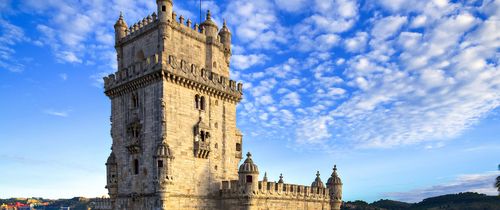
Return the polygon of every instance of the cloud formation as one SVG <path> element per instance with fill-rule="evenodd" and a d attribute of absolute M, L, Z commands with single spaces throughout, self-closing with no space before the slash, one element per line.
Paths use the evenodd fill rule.
<path fill-rule="evenodd" d="M 448 183 L 432 186 L 425 188 L 417 189 L 406 192 L 395 192 L 384 194 L 383 197 L 389 197 L 398 200 L 408 202 L 419 202 L 426 198 L 449 194 L 454 194 L 462 192 L 475 192 L 483 194 L 492 195 L 497 195 L 497 191 L 494 185 L 496 178 L 500 173 L 498 172 L 487 172 L 482 174 L 471 174 L 458 176 L 456 179 Z"/>
<path fill-rule="evenodd" d="M 291 42 L 296 43 L 295 48 L 305 53 L 282 63 L 265 69 L 258 78 L 239 75 L 243 79 L 252 83 L 249 91 L 252 96 L 245 100 L 241 115 L 248 116 L 257 111 L 259 115 L 272 116 L 273 112 L 265 108 L 269 103 L 260 103 L 260 90 L 266 89 L 266 99 L 273 98 L 275 110 L 288 110 L 297 122 L 293 127 L 297 133 L 289 139 L 301 145 L 322 145 L 327 149 L 334 144 L 358 148 L 389 147 L 433 143 L 443 146 L 443 141 L 458 136 L 500 105 L 500 73 L 498 65 L 499 57 L 497 50 L 500 46 L 500 34 L 494 30 L 500 26 L 498 11 L 493 12 L 490 8 L 499 8 L 499 1 L 485 1 L 481 4 L 453 3 L 445 1 L 420 2 L 407 8 L 408 1 L 399 1 L 395 4 L 388 4 L 386 0 L 376 4 L 359 5 L 356 1 L 316 1 L 312 9 L 313 15 L 293 27 L 295 35 Z M 247 118 L 252 123 L 260 122 L 263 127 L 279 125 L 287 120 L 277 115 L 263 119 Z M 368 14 L 381 7 L 388 12 L 384 15 L 375 12 L 373 17 L 360 21 L 358 17 L 359 10 Z M 349 32 L 354 24 L 364 24 L 366 29 Z M 301 78 L 307 78 L 308 84 L 298 87 L 292 84 L 300 84 Z M 335 38 L 315 41 L 329 33 Z M 349 55 L 344 57 L 332 56 L 333 51 Z M 301 95 L 306 92 L 305 97 L 294 97 L 294 102 L 289 101 L 291 95 Z M 267 87 L 266 80 L 278 81 Z M 343 11 L 335 8 L 348 8 Z M 301 105 L 295 107 L 289 104 Z"/>
<path fill-rule="evenodd" d="M 285 1 L 256 0 L 252 1 L 234 0 L 218 8 L 214 1 L 207 1 L 202 9 L 212 8 L 216 21 L 227 17 L 234 39 L 232 63 L 232 75 L 245 83 L 245 98 L 239 111 L 241 121 L 255 134 L 271 135 L 283 128 L 290 134 L 286 138 L 297 145 L 317 148 L 318 143 L 327 149 L 339 145 L 354 148 L 383 148 L 410 145 L 442 145 L 444 141 L 458 136 L 500 106 L 500 80 L 499 61 L 500 35 L 497 31 L 500 26 L 500 1 L 489 0 L 478 2 L 450 2 L 445 0 L 425 1 L 392 0 L 374 1 L 338 0 L 329 1 L 317 0 L 307 3 L 301 0 Z M 112 26 L 121 9 L 128 20 L 138 20 L 155 10 L 155 1 L 115 0 L 73 1 L 51 0 L 45 2 L 28 0 L 15 4 L 0 4 L 0 11 L 13 6 L 23 8 L 21 12 L 43 15 L 47 21 L 35 23 L 35 28 L 42 37 L 31 42 L 37 46 L 49 46 L 58 62 L 98 67 L 91 77 L 97 87 L 102 85 L 102 77 L 116 68 Z M 0 69 L 8 66 L 11 71 L 22 71 L 22 65 L 11 60 L 15 54 L 12 46 L 27 41 L 21 28 L 0 18 Z M 193 4 L 176 2 L 176 10 L 194 19 L 194 13 L 182 7 Z"/>

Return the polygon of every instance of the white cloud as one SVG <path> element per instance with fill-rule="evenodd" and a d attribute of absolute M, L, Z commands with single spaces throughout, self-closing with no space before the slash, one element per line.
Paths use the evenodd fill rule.
<path fill-rule="evenodd" d="M 324 144 L 324 139 L 330 138 L 332 136 L 328 129 L 332 125 L 333 121 L 330 117 L 326 116 L 315 118 L 306 118 L 299 122 L 300 126 L 296 132 L 296 139 L 297 143 L 302 144 Z"/>
<path fill-rule="evenodd" d="M 345 47 L 348 52 L 359 52 L 364 51 L 365 47 L 366 47 L 366 43 L 368 39 L 368 34 L 365 32 L 359 32 L 357 33 L 356 33 L 355 37 L 347 39 L 344 41 Z"/>
<path fill-rule="evenodd" d="M 305 0 L 275 0 L 275 4 L 281 9 L 290 12 L 300 12 L 306 9 L 307 1 Z"/>
<path fill-rule="evenodd" d="M 20 72 L 24 71 L 24 64 L 20 63 L 21 57 L 18 55 L 16 55 L 16 50 L 12 47 L 19 43 L 29 41 L 25 38 L 25 34 L 23 29 L 1 18 L 0 15 L 0 69 L 4 69 L 11 72 Z"/>
<path fill-rule="evenodd" d="M 59 78 L 60 76 L 61 80 L 66 81 L 68 79 L 68 75 L 65 73 L 61 73 L 60 75 L 59 73 Z"/>
<path fill-rule="evenodd" d="M 334 124 L 321 130 L 322 135 L 301 134 L 308 130 L 314 131 L 307 122 L 297 129 L 301 139 L 296 138 L 298 143 L 311 142 L 312 146 L 318 143 L 332 145 L 334 141 L 361 148 L 392 147 L 415 144 L 422 144 L 434 147 L 444 146 L 443 142 L 458 136 L 500 105 L 500 96 L 496 93 L 500 91 L 500 75 L 498 64 L 499 56 L 497 52 L 500 45 L 500 36 L 493 28 L 498 28 L 499 22 L 492 17 L 487 17 L 483 20 L 472 15 L 477 8 L 465 7 L 459 3 L 449 4 L 423 4 L 422 7 L 441 10 L 419 26 L 424 30 L 417 32 L 405 32 L 406 28 L 415 27 L 409 24 L 406 14 L 393 14 L 387 17 L 372 19 L 368 22 L 374 26 L 368 39 L 371 48 L 360 52 L 346 61 L 346 69 L 339 72 L 348 85 L 354 89 L 341 100 L 326 101 L 314 100 L 315 104 L 305 109 L 315 114 L 302 118 L 310 120 L 328 116 Z M 342 87 L 319 80 L 315 96 L 321 96 Z M 336 68 L 321 64 L 317 78 L 324 78 L 329 69 Z M 338 134 L 332 139 L 332 133 Z M 345 39 L 351 40 L 356 37 Z"/>
<path fill-rule="evenodd" d="M 281 27 L 274 8 L 273 2 L 265 0 L 257 0 L 251 1 L 239 0 L 229 1 L 229 3 L 223 15 L 228 18 L 228 23 L 232 25 L 235 29 L 234 31 L 239 40 L 246 44 L 249 48 L 256 49 L 276 49 L 278 43 L 287 43 L 285 28 Z"/>
<path fill-rule="evenodd" d="M 389 16 L 376 21 L 372 30 L 371 29 L 371 34 L 374 38 L 379 39 L 385 39 L 390 37 L 400 30 L 403 25 L 407 22 L 407 17 L 401 16 Z"/>
<path fill-rule="evenodd" d="M 267 56 L 263 54 L 250 54 L 248 55 L 233 55 L 231 59 L 232 63 L 232 66 L 237 69 L 244 70 L 256 65 L 260 65 L 264 64 L 267 60 Z"/>
<path fill-rule="evenodd" d="M 397 192 L 387 193 L 384 195 L 394 199 L 409 202 L 417 202 L 421 201 L 426 198 L 449 194 L 454 194 L 464 192 L 475 192 L 483 194 L 492 195 L 497 195 L 497 191 L 493 184 L 500 172 L 485 172 L 487 173 L 477 174 L 460 175 L 454 180 L 448 183 L 433 186 L 419 189 L 412 190 L 407 192 Z"/>
<path fill-rule="evenodd" d="M 43 112 L 48 115 L 59 117 L 61 117 L 65 118 L 69 116 L 69 114 L 70 110 L 61 110 L 63 111 L 59 110 L 59 111 L 51 109 L 46 109 L 48 110 L 44 110 Z"/>
<path fill-rule="evenodd" d="M 282 98 L 281 103 L 280 101 L 281 106 L 292 106 L 296 107 L 300 105 L 301 103 L 300 96 L 299 94 L 295 92 L 292 92 L 287 94 Z"/>

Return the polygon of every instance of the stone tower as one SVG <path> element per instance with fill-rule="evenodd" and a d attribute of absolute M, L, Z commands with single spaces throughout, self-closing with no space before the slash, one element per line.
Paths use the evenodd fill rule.
<path fill-rule="evenodd" d="M 328 179 L 327 184 L 327 188 L 329 189 L 330 197 L 330 205 L 332 210 L 340 210 L 342 201 L 342 185 L 343 185 L 341 180 L 337 173 L 337 169 L 336 164 L 333 169 L 333 172 L 330 178 Z"/>
<path fill-rule="evenodd" d="M 106 95 L 111 99 L 111 122 L 112 150 L 107 162 L 107 187 L 113 209 L 220 209 L 218 199 L 221 181 L 238 180 L 238 165 L 242 157 L 242 136 L 236 125 L 236 106 L 242 97 L 242 84 L 229 79 L 229 65 L 231 54 L 231 34 L 225 23 L 220 30 L 208 11 L 205 21 L 199 25 L 174 13 L 172 0 L 157 0 L 157 11 L 129 27 L 121 14 L 115 25 L 116 48 L 118 65 L 117 72 L 104 78 Z"/>

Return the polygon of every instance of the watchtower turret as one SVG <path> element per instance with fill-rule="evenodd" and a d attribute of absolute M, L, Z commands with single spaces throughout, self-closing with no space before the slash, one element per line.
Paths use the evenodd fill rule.
<path fill-rule="evenodd" d="M 311 184 L 311 187 L 323 188 L 325 188 L 325 187 L 320 177 L 320 174 L 318 170 L 317 172 L 315 181 Z"/>
<path fill-rule="evenodd" d="M 223 25 L 219 33 L 219 36 L 221 37 L 221 41 L 223 44 L 226 52 L 231 52 L 231 42 L 232 36 L 230 31 L 228 27 L 227 26 L 226 20 L 224 20 Z"/>
<path fill-rule="evenodd" d="M 238 173 L 239 175 L 239 181 L 240 185 L 247 193 L 251 193 L 258 190 L 258 179 L 259 173 L 257 165 L 255 164 L 254 163 L 251 157 L 252 156 L 250 152 L 247 153 L 247 158 L 244 162 L 244 163 L 240 165 Z"/>
<path fill-rule="evenodd" d="M 167 20 L 171 20 L 172 16 L 173 8 L 173 0 L 157 0 L 157 8 L 158 18 L 160 22 L 164 22 L 165 23 L 169 21 Z"/>
<path fill-rule="evenodd" d="M 122 14 L 121 12 L 119 18 L 117 21 L 114 26 L 115 32 L 115 41 L 118 42 L 126 36 L 128 31 L 128 27 L 127 24 L 124 19 Z"/>
<path fill-rule="evenodd" d="M 330 197 L 330 202 L 331 210 L 340 210 L 340 208 L 342 200 L 342 185 L 343 185 L 341 180 L 337 173 L 337 169 L 336 164 L 333 169 L 333 172 L 330 178 L 328 179 L 327 184 L 327 188 L 329 189 Z"/>
<path fill-rule="evenodd" d="M 218 31 L 218 27 L 211 17 L 211 13 L 209 9 L 207 12 L 206 19 L 200 26 L 201 26 L 202 30 L 204 30 L 206 36 L 209 37 L 217 37 Z"/>

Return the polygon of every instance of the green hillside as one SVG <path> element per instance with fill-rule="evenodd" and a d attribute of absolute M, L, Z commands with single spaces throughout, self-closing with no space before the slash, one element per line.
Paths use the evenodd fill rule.
<path fill-rule="evenodd" d="M 500 210 L 500 196 L 488 196 L 483 194 L 473 193 L 460 193 L 458 194 L 445 195 L 426 199 L 418 203 L 407 203 L 398 201 L 386 200 L 380 200 L 369 204 L 363 201 L 345 202 L 341 210 L 440 210 L 444 209 L 449 210 Z"/>

